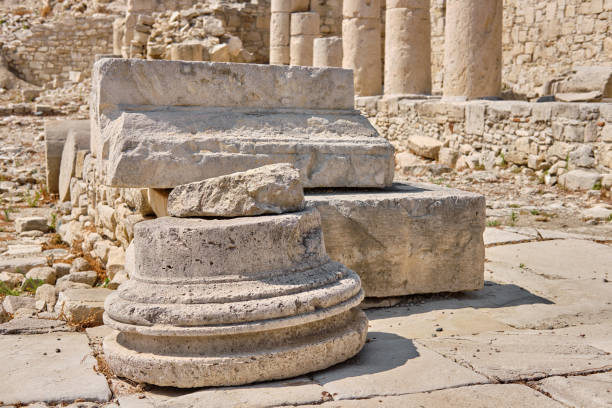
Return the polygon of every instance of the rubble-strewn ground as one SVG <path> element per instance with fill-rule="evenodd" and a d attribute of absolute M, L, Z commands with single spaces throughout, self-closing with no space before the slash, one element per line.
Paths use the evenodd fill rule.
<path fill-rule="evenodd" d="M 127 407 L 245 406 L 320 405 L 326 407 L 400 407 L 411 406 L 512 407 L 603 407 L 612 405 L 612 225 L 607 201 L 598 190 L 576 193 L 542 185 L 539 180 L 514 169 L 481 170 L 421 176 L 420 180 L 481 192 L 487 196 L 488 227 L 484 235 L 487 246 L 484 290 L 467 293 L 430 295 L 369 302 L 380 306 L 398 303 L 394 306 L 369 309 L 370 326 L 367 345 L 358 356 L 336 367 L 293 380 L 240 387 L 184 391 L 133 384 L 111 376 L 99 355 L 101 338 L 109 331 L 103 326 L 82 330 L 86 323 L 75 327 L 54 319 L 62 313 L 53 309 L 39 312 L 61 283 L 43 292 L 35 279 L 28 284 L 14 283 L 21 264 L 56 265 L 55 272 L 84 273 L 93 268 L 93 286 L 105 286 L 104 273 L 93 260 L 80 259 L 58 240 L 53 231 L 70 218 L 44 191 L 44 117 L 14 116 L 0 119 L 0 253 L 0 292 L 5 305 L 15 306 L 19 298 L 24 302 L 13 317 L 0 309 L 0 320 L 13 319 L 0 326 L 0 405 L 41 402 L 35 406 L 72 403 L 72 407 L 116 406 Z M 52 229 L 43 234 L 44 226 L 19 234 L 15 230 L 15 219 L 41 215 Z M 91 287 L 91 282 L 79 283 L 80 287 Z"/>

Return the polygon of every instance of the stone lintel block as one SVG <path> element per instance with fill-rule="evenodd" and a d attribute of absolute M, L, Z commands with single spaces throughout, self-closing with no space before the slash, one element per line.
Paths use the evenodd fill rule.
<path fill-rule="evenodd" d="M 177 108 L 170 110 L 159 110 L 124 113 L 106 128 L 104 138 L 108 143 L 107 149 L 112 152 L 106 165 L 106 185 L 120 187 L 142 187 L 163 189 L 276 163 L 290 163 L 299 170 L 304 187 L 381 187 L 391 184 L 393 177 L 393 148 L 387 140 L 381 137 L 367 120 L 356 111 L 314 111 L 283 109 L 263 112 L 255 109 Z"/>
<path fill-rule="evenodd" d="M 360 275 L 366 296 L 376 297 L 395 296 L 423 293 L 450 292 L 481 289 L 484 283 L 484 249 L 483 234 L 485 226 L 485 199 L 482 195 L 425 184 L 395 183 L 392 187 L 379 191 L 345 190 L 331 193 L 311 191 L 305 197 L 307 207 L 316 207 L 321 215 L 325 246 L 331 258 L 346 265 Z"/>
<path fill-rule="evenodd" d="M 256 64 L 244 64 L 128 59 L 105 59 L 97 62 L 93 70 L 93 101 L 95 113 L 100 116 L 114 118 L 123 108 L 138 106 L 160 107 L 165 106 L 233 107 L 272 109 L 277 108 L 320 109 L 353 109 L 354 104 L 353 97 L 352 71 L 336 68 L 285 67 Z"/>

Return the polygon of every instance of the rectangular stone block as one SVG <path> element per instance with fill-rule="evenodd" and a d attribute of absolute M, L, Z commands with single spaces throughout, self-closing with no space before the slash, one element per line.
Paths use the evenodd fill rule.
<path fill-rule="evenodd" d="M 90 125 L 88 120 L 67 120 L 55 121 L 45 121 L 45 146 L 46 168 L 46 174 L 47 188 L 50 193 L 57 194 L 59 191 L 59 176 L 62 152 L 64 147 L 64 143 L 68 135 L 69 131 L 85 134 L 89 134 L 90 130 Z"/>
<path fill-rule="evenodd" d="M 105 184 L 116 187 L 167 188 L 276 163 L 289 163 L 298 168 L 305 187 L 383 187 L 391 184 L 393 177 L 393 148 L 353 106 L 353 81 L 351 71 L 342 69 L 176 61 L 150 61 L 119 59 L 104 59 L 94 65 L 91 112 L 93 125 L 92 136 L 92 149 L 106 175 Z"/>
<path fill-rule="evenodd" d="M 325 247 L 331 258 L 344 264 L 359 274 L 366 296 L 375 297 L 397 296 L 421 293 L 451 292 L 481 289 L 484 283 L 484 257 L 485 199 L 482 195 L 433 185 L 410 183 L 394 183 L 392 187 L 381 190 L 346 190 L 330 192 L 311 192 L 305 196 L 307 206 L 316 207 L 321 215 Z"/>

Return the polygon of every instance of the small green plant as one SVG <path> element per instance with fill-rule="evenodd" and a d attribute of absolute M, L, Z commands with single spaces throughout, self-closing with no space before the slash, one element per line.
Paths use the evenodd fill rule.
<path fill-rule="evenodd" d="M 41 193 L 37 190 L 33 195 L 29 194 L 26 196 L 24 196 L 27 203 L 29 207 L 37 207 L 39 203 L 41 197 Z"/>
<path fill-rule="evenodd" d="M 524 263 L 520 263 L 519 266 L 520 269 L 525 269 L 525 267 L 526 267 Z"/>
<path fill-rule="evenodd" d="M 49 224 L 49 228 L 50 232 L 56 232 L 57 226 L 57 213 L 52 213 L 51 216 L 51 223 Z"/>
<path fill-rule="evenodd" d="M 520 167 L 516 167 L 512 169 L 512 173 L 517 174 L 521 172 L 521 168 Z"/>
<path fill-rule="evenodd" d="M 612 214 L 610 214 L 608 218 L 609 219 L 607 220 L 612 222 Z"/>
<path fill-rule="evenodd" d="M 511 225 L 514 226 L 515 224 L 518 220 L 518 213 L 514 211 L 513 210 L 510 217 Z"/>
<path fill-rule="evenodd" d="M 111 280 L 107 277 L 106 277 L 103 284 L 102 283 L 102 287 L 107 288 Z"/>
<path fill-rule="evenodd" d="M 516 208 L 514 209 L 519 208 L 520 208 L 520 205 L 516 204 L 510 204 L 509 207 L 511 208 Z"/>
<path fill-rule="evenodd" d="M 4 282 L 0 282 L 0 295 L 11 296 L 18 296 L 22 292 L 18 289 L 10 289 Z"/>
<path fill-rule="evenodd" d="M 600 190 L 602 189 L 602 185 L 601 180 L 599 180 L 595 182 L 592 188 L 594 190 Z"/>
<path fill-rule="evenodd" d="M 538 216 L 536 215 L 540 215 L 540 211 L 536 209 L 533 209 L 530 211 L 531 215 Z"/>
<path fill-rule="evenodd" d="M 476 166 L 475 164 L 474 170 L 480 171 L 484 171 L 485 170 L 485 166 L 482 164 L 477 164 Z"/>
<path fill-rule="evenodd" d="M 35 293 L 37 289 L 45 283 L 43 280 L 39 279 L 28 278 L 23 282 L 21 287 L 23 291 L 25 291 L 29 292 L 33 294 Z"/>
<path fill-rule="evenodd" d="M 496 219 L 495 220 L 491 220 L 487 221 L 487 226 L 490 227 L 496 227 L 500 225 L 500 221 Z"/>
<path fill-rule="evenodd" d="M 10 220 L 10 214 L 16 211 L 15 210 L 15 209 L 11 207 L 4 207 L 3 210 L 4 220 L 7 222 L 11 221 Z"/>

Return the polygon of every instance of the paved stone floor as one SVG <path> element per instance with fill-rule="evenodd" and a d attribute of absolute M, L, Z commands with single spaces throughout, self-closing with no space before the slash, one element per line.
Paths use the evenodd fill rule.
<path fill-rule="evenodd" d="M 484 289 L 476 292 L 406 297 L 397 306 L 367 309 L 370 322 L 368 341 L 360 354 L 346 363 L 297 379 L 239 387 L 190 390 L 180 390 L 136 385 L 98 373 L 95 354 L 99 352 L 99 343 L 109 329 L 100 327 L 73 333 L 67 326 L 13 321 L 14 329 L 0 336 L 0 400 L 4 405 L 42 403 L 38 405 L 63 403 L 73 407 L 115 406 L 128 407 L 259 407 L 292 406 L 349 407 L 612 407 L 612 245 L 603 237 L 539 230 L 504 227 L 486 229 L 485 240 L 487 245 Z"/>

